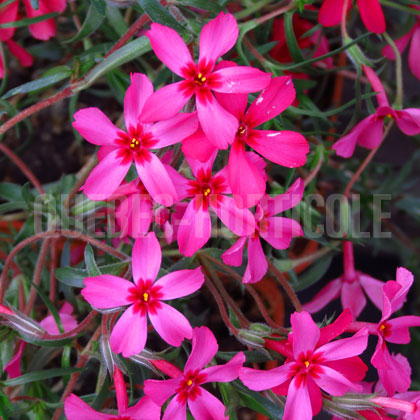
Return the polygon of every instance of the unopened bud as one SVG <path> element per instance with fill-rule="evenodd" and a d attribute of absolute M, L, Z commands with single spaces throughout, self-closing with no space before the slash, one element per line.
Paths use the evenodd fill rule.
<path fill-rule="evenodd" d="M 46 332 L 38 323 L 31 318 L 22 313 L 15 308 L 11 309 L 1 305 L 0 312 L 2 316 L 5 320 L 5 324 L 16 331 L 24 337 L 41 340 Z"/>
<path fill-rule="evenodd" d="M 270 336 L 272 332 L 271 328 L 267 325 L 263 323 L 253 323 L 249 326 L 249 330 L 253 332 L 255 334 L 261 337 L 268 337 Z"/>

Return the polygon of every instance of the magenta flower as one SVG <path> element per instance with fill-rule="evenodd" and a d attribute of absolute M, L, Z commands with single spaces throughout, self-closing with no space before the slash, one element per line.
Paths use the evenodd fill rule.
<path fill-rule="evenodd" d="M 420 60 L 418 59 L 420 52 L 420 16 L 416 15 L 417 20 L 411 29 L 404 35 L 395 41 L 395 43 L 401 55 L 407 47 L 411 40 L 411 44 L 408 55 L 408 61 L 409 67 L 412 73 L 416 78 L 420 79 Z M 388 45 L 383 48 L 382 53 L 385 57 L 391 60 L 395 60 L 395 56 L 394 52 L 391 47 Z M 416 6 L 412 5 L 411 7 L 415 8 L 420 11 L 420 6 Z"/>
<path fill-rule="evenodd" d="M 187 47 L 182 39 L 173 29 L 154 23 L 146 34 L 150 41 L 154 52 L 165 65 L 184 80 L 171 84 L 160 89 L 149 98 L 145 111 L 141 117 L 141 121 L 148 122 L 171 117 L 183 107 L 191 97 L 195 94 L 198 117 L 201 126 L 206 135 L 213 145 L 221 149 L 226 149 L 233 141 L 239 125 L 235 117 L 225 110 L 213 96 L 213 92 L 234 93 L 246 93 L 258 91 L 266 87 L 269 83 L 271 76 L 255 68 L 243 66 L 234 67 L 215 70 L 216 61 L 234 46 L 238 35 L 238 24 L 232 15 L 221 12 L 217 17 L 206 24 L 202 29 L 200 36 L 200 48 L 198 64 L 195 64 Z"/>
<path fill-rule="evenodd" d="M 357 0 L 357 5 L 363 22 L 367 29 L 371 32 L 379 34 L 385 32 L 386 27 L 384 15 L 379 0 Z M 326 27 L 337 25 L 341 22 L 343 14 L 344 0 L 324 0 L 321 7 L 318 18 L 319 23 Z M 349 0 L 347 4 L 348 6 L 348 11 L 351 7 L 352 0 Z"/>
<path fill-rule="evenodd" d="M 410 136 L 415 135 L 420 133 L 420 109 L 411 108 L 400 110 L 396 110 L 391 107 L 382 84 L 375 72 L 369 67 L 363 65 L 363 69 L 371 84 L 374 91 L 377 92 L 378 107 L 375 114 L 370 115 L 364 119 L 351 130 L 350 133 L 338 140 L 331 148 L 336 151 L 337 155 L 345 158 L 352 157 L 356 144 L 369 149 L 373 149 L 379 146 L 383 137 L 383 123 L 385 118 L 393 118 L 400 129 L 403 133 Z"/>
<path fill-rule="evenodd" d="M 114 366 L 114 381 L 116 392 L 118 415 L 109 414 L 105 413 L 101 413 L 93 409 L 77 396 L 73 394 L 67 397 L 64 403 L 64 410 L 67 420 L 160 420 L 161 408 L 146 396 L 142 398 L 132 407 L 128 407 L 128 400 L 125 382 L 122 374 L 118 367 Z"/>
<path fill-rule="evenodd" d="M 289 209 L 295 206 L 301 201 L 304 188 L 303 180 L 299 178 L 294 183 L 285 193 L 272 198 L 267 195 L 260 202 L 257 206 L 255 217 L 255 230 L 249 235 L 241 237 L 221 256 L 226 265 L 239 266 L 242 264 L 242 257 L 243 251 L 248 239 L 248 262 L 243 279 L 243 283 L 255 283 L 261 280 L 267 271 L 268 267 L 267 261 L 261 243 L 261 237 L 276 249 L 284 249 L 288 248 L 293 237 L 298 236 L 303 236 L 303 232 L 301 227 L 298 222 L 292 219 L 281 217 L 273 217 L 278 213 Z"/>
<path fill-rule="evenodd" d="M 5 43 L 11 53 L 11 54 L 15 56 L 23 67 L 27 67 L 32 66 L 33 62 L 33 58 L 21 45 L 10 39 L 3 42 Z M 4 64 L 2 56 L 0 54 L 0 78 L 4 78 Z"/>
<path fill-rule="evenodd" d="M 85 193 L 91 200 L 105 200 L 116 190 L 123 180 L 133 161 L 139 176 L 145 188 L 155 201 L 166 206 L 171 206 L 177 198 L 173 183 L 161 161 L 152 151 L 177 143 L 197 130 L 198 122 L 196 114 L 182 113 L 168 120 L 158 122 L 154 124 L 143 124 L 138 121 L 143 111 L 145 102 L 153 93 L 153 87 L 147 76 L 134 72 L 131 76 L 131 83 L 126 93 L 124 103 L 124 117 L 127 131 L 120 130 L 97 108 L 87 108 L 77 111 L 74 116 L 73 127 L 88 141 L 93 144 L 102 146 L 100 156 L 100 162 L 92 171 L 83 187 Z"/>
<path fill-rule="evenodd" d="M 332 301 L 340 296 L 343 309 L 350 308 L 354 318 L 356 320 L 366 305 L 367 301 L 364 292 L 376 307 L 381 310 L 382 308 L 382 289 L 385 283 L 359 271 L 355 270 L 353 250 L 353 244 L 349 241 L 343 241 L 343 261 L 344 271 L 343 275 L 329 282 L 323 289 L 319 291 L 311 301 L 303 305 L 305 310 L 311 313 L 315 313 L 319 311 Z"/>
<path fill-rule="evenodd" d="M 296 132 L 288 131 L 256 130 L 256 127 L 275 117 L 291 105 L 295 98 L 295 90 L 290 76 L 283 76 L 272 79 L 270 84 L 265 88 L 247 110 L 247 94 L 216 94 L 217 100 L 229 113 L 236 117 L 240 124 L 230 151 L 228 166 L 228 178 L 231 189 L 236 202 L 240 207 L 252 207 L 261 199 L 266 189 L 266 177 L 262 175 L 255 162 L 248 157 L 251 156 L 245 152 L 247 145 L 269 160 L 283 166 L 291 168 L 302 166 L 306 161 L 306 155 L 309 151 L 309 144 L 302 135 Z M 183 141 L 183 150 L 186 155 L 205 162 L 213 144 L 207 140 L 209 144 L 202 147 L 203 142 L 207 142 L 205 137 L 197 142 L 198 133 Z M 223 63 L 233 68 L 231 63 Z"/>
<path fill-rule="evenodd" d="M 347 377 L 355 374 L 354 358 L 363 352 L 367 346 L 368 338 L 368 329 L 361 330 L 352 337 L 330 342 L 331 338 L 321 334 L 321 330 L 314 322 L 308 312 L 303 312 L 291 314 L 292 336 L 292 348 L 285 363 L 281 366 L 267 371 L 245 368 L 240 369 L 240 378 L 245 385 L 253 390 L 260 391 L 281 386 L 281 394 L 287 394 L 286 404 L 283 419 L 288 420 L 297 419 L 297 412 L 299 420 L 309 420 L 321 410 L 322 402 L 321 389 L 329 394 L 336 396 L 344 395 L 348 390 L 360 390 L 360 386 Z M 340 373 L 347 370 L 351 375 Z"/>
<path fill-rule="evenodd" d="M 84 282 L 86 287 L 81 292 L 84 298 L 94 307 L 100 310 L 117 310 L 121 307 L 128 306 L 113 328 L 110 339 L 111 348 L 116 353 L 122 353 L 124 357 L 128 357 L 143 350 L 147 339 L 147 318 L 148 316 L 157 333 L 169 344 L 178 347 L 184 339 L 192 337 L 192 328 L 185 316 L 164 302 L 189 295 L 198 290 L 204 282 L 204 277 L 200 269 L 175 271 L 155 280 L 160 268 L 162 255 L 160 246 L 155 234 L 152 232 L 147 235 L 135 240 L 132 256 L 132 265 L 134 284 L 128 280 L 108 274 L 86 278 Z"/>
<path fill-rule="evenodd" d="M 14 355 L 4 367 L 4 371 L 8 372 L 9 378 L 13 378 L 21 376 L 21 371 L 20 366 L 23 353 L 26 343 L 25 341 L 20 341 L 17 347 Z M 77 327 L 77 320 L 72 315 L 73 309 L 72 305 L 66 302 L 59 311 L 59 317 L 62 323 L 64 332 L 70 331 Z M 40 322 L 40 326 L 45 329 L 45 331 L 51 335 L 56 335 L 60 334 L 56 323 L 52 315 L 49 315 Z"/>
<path fill-rule="evenodd" d="M 239 371 L 245 360 L 245 355 L 241 352 L 224 365 L 212 366 L 204 369 L 204 366 L 212 360 L 218 349 L 218 344 L 212 332 L 206 326 L 193 329 L 192 350 L 183 372 L 179 370 L 177 375 L 168 380 L 146 380 L 144 386 L 144 393 L 157 404 L 161 406 L 172 396 L 176 394 L 167 407 L 163 416 L 162 420 L 181 420 L 186 419 L 186 409 L 187 403 L 193 417 L 197 420 L 211 419 L 228 420 L 229 416 L 225 416 L 226 407 L 210 393 L 200 386 L 206 383 L 215 382 L 230 382 L 236 379 Z"/>
<path fill-rule="evenodd" d="M 235 234 L 240 236 L 250 234 L 255 228 L 254 217 L 248 209 L 238 207 L 233 199 L 227 196 L 231 192 L 227 182 L 226 169 L 223 169 L 216 174 L 212 174 L 212 167 L 216 154 L 213 154 L 209 161 L 205 163 L 188 159 L 195 180 L 186 179 L 174 170 L 170 171 L 176 185 L 178 196 L 182 199 L 186 197 L 192 197 L 179 224 L 177 236 L 180 253 L 186 256 L 191 256 L 207 242 L 211 235 L 211 222 L 209 208 L 213 210 L 221 221 Z"/>
<path fill-rule="evenodd" d="M 411 382 L 411 376 L 412 370 L 407 358 L 400 354 L 394 355 L 393 353 L 387 360 L 387 368 L 385 369 L 377 368 L 378 377 L 380 382 L 379 383 L 383 388 L 387 395 L 392 396 L 397 392 L 406 392 L 410 388 Z"/>
<path fill-rule="evenodd" d="M 400 376 L 399 383 L 395 382 L 394 375 L 384 380 L 383 384 L 388 394 L 392 396 L 395 391 L 404 392 L 408 389 L 410 382 L 409 374 L 405 362 L 395 357 L 392 357 L 387 347 L 386 342 L 398 344 L 407 344 L 411 341 L 409 327 L 420 326 L 420 316 L 406 316 L 390 319 L 391 315 L 396 311 L 401 308 L 406 299 L 406 296 L 414 280 L 412 273 L 403 267 L 398 267 L 396 275 L 396 280 L 387 281 L 383 288 L 383 302 L 382 317 L 376 328 L 376 333 L 378 337 L 378 342 L 374 353 L 371 360 L 372 365 L 381 370 L 391 370 Z M 382 372 L 382 379 L 384 377 Z"/>
<path fill-rule="evenodd" d="M 65 10 L 67 1 L 65 0 L 39 0 L 39 7 L 35 10 L 32 6 L 30 0 L 23 0 L 27 17 L 32 18 L 55 12 L 61 13 Z M 44 21 L 29 25 L 29 31 L 34 38 L 41 40 L 47 40 L 56 35 L 56 25 L 55 20 L 52 18 Z M 18 12 L 19 0 L 17 0 L 4 7 L 0 7 L 0 24 L 18 21 L 19 19 Z M 0 40 L 2 41 L 9 40 L 13 35 L 16 28 L 5 28 L 0 30 Z"/>

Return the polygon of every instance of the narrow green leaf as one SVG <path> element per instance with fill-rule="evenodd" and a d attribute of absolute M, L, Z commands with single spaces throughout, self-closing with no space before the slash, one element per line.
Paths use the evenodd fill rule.
<path fill-rule="evenodd" d="M 4 99 L 8 98 L 17 94 L 33 92 L 39 89 L 54 85 L 58 82 L 70 77 L 71 73 L 70 69 L 62 72 L 49 76 L 41 78 L 37 80 L 26 83 L 19 86 L 10 90 L 4 95 L 1 97 Z"/>
<path fill-rule="evenodd" d="M 223 9 L 216 3 L 211 1 L 205 0 L 179 0 L 177 3 L 180 5 L 193 7 L 198 8 L 203 10 L 207 10 L 215 14 L 218 14 Z"/>
<path fill-rule="evenodd" d="M 293 289 L 297 292 L 304 290 L 317 283 L 325 274 L 329 268 L 331 264 L 333 257 L 331 254 L 322 258 L 310 268 L 301 275 L 299 277 L 298 283 L 292 285 Z"/>
<path fill-rule="evenodd" d="M 94 6 L 98 13 L 102 15 L 103 16 L 105 16 L 106 5 L 104 0 L 90 0 L 91 4 Z"/>
<path fill-rule="evenodd" d="M 22 186 L 16 184 L 4 182 L 3 182 L 1 183 L 0 184 L 0 197 L 8 201 L 15 201 L 22 200 Z"/>
<path fill-rule="evenodd" d="M 286 41 L 290 54 L 294 62 L 299 63 L 304 61 L 304 58 L 299 47 L 294 31 L 293 26 L 293 16 L 294 12 L 289 12 L 285 14 L 284 21 L 284 25 Z"/>
<path fill-rule="evenodd" d="M 97 8 L 92 5 L 89 8 L 82 26 L 78 33 L 72 38 L 63 42 L 68 43 L 74 42 L 87 37 L 96 31 L 103 22 L 105 16 L 98 11 Z"/>
<path fill-rule="evenodd" d="M 11 4 L 17 0 L 7 0 L 5 1 L 4 2 L 0 4 L 0 10 L 5 7 Z"/>
<path fill-rule="evenodd" d="M 16 378 L 6 380 L 2 382 L 2 386 L 16 386 L 21 385 L 32 382 L 49 379 L 55 377 L 60 377 L 73 374 L 74 373 L 79 372 L 83 370 L 83 368 L 55 368 L 57 369 L 52 369 L 27 373 L 20 376 Z"/>
<path fill-rule="evenodd" d="M 0 29 L 12 28 L 25 27 L 29 25 L 47 20 L 51 18 L 57 17 L 60 13 L 48 13 L 43 15 L 32 18 L 27 18 L 12 22 L 9 22 L 0 24 Z"/>
<path fill-rule="evenodd" d="M 137 0 L 139 4 L 152 21 L 172 28 L 181 34 L 186 34 L 188 33 L 184 27 L 172 16 L 166 8 L 162 6 L 158 0 Z"/>
<path fill-rule="evenodd" d="M 105 14 L 108 21 L 119 36 L 123 35 L 127 32 L 128 28 L 127 24 L 123 16 L 118 8 L 109 4 L 106 5 L 106 10 Z"/>
<path fill-rule="evenodd" d="M 96 263 L 92 246 L 88 243 L 85 248 L 84 256 L 85 260 L 85 263 L 90 277 L 98 276 L 102 274 L 99 269 Z"/>

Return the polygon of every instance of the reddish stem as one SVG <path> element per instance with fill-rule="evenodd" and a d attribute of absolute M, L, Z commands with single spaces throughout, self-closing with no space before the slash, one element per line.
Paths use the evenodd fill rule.
<path fill-rule="evenodd" d="M 356 278 L 356 274 L 354 261 L 353 244 L 351 241 L 344 241 L 343 244 L 343 258 L 344 276 L 347 280 L 351 282 L 352 281 Z"/>
<path fill-rule="evenodd" d="M 55 271 L 57 260 L 57 246 L 58 240 L 56 239 L 51 239 L 50 256 L 51 260 L 50 265 L 50 288 L 49 297 L 52 303 L 56 302 L 55 301 L 56 289 L 56 285 L 57 281 L 55 275 Z"/>

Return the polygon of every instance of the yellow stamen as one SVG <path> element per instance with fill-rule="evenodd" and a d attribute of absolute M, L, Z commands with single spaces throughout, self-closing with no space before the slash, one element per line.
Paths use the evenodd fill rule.
<path fill-rule="evenodd" d="M 204 196 L 208 196 L 211 192 L 211 189 L 210 188 L 206 188 L 203 192 Z"/>
<path fill-rule="evenodd" d="M 130 146 L 131 148 L 135 148 L 135 147 L 139 146 L 139 142 L 140 144 L 139 140 L 135 139 L 137 138 L 132 138 L 131 141 Z"/>
<path fill-rule="evenodd" d="M 306 368 L 308 368 L 310 364 L 310 362 L 309 361 L 305 361 L 304 364 Z"/>
<path fill-rule="evenodd" d="M 190 386 L 191 386 L 193 382 L 190 378 L 187 382 L 187 385 Z"/>
<path fill-rule="evenodd" d="M 197 79 L 201 79 L 203 77 L 201 73 L 198 73 L 197 77 L 199 78 Z"/>
<path fill-rule="evenodd" d="M 386 327 L 383 323 L 379 328 L 380 332 L 381 331 L 385 330 Z"/>
<path fill-rule="evenodd" d="M 246 130 L 244 126 L 240 125 L 238 129 L 238 134 L 242 135 L 244 134 Z"/>
<path fill-rule="evenodd" d="M 149 294 L 146 292 L 143 293 L 143 298 L 146 303 L 149 299 Z"/>
<path fill-rule="evenodd" d="M 393 118 L 393 115 L 389 113 L 388 115 L 387 113 L 387 117 L 391 119 Z"/>

